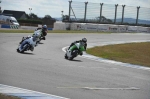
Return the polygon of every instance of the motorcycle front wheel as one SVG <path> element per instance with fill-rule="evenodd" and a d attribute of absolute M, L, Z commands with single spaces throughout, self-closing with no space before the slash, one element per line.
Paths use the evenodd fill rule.
<path fill-rule="evenodd" d="M 24 51 L 26 51 L 29 46 L 30 45 L 26 44 L 23 46 L 22 52 L 21 50 L 20 53 L 24 53 Z"/>
<path fill-rule="evenodd" d="M 68 57 L 66 53 L 65 55 L 65 59 L 68 59 Z"/>

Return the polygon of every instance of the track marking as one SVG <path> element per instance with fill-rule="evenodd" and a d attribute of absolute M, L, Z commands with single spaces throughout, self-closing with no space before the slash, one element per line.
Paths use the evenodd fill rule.
<path fill-rule="evenodd" d="M 95 88 L 89 87 L 85 87 L 82 89 L 95 90 L 140 90 L 140 88 L 133 87 L 125 88 Z"/>
<path fill-rule="evenodd" d="M 39 92 L 25 89 L 11 86 L 0 84 L 0 93 L 2 93 L 8 95 L 17 96 L 21 98 L 26 99 L 32 98 L 35 99 L 33 98 L 40 99 L 70 99 L 68 98 L 62 97 L 50 94 Z"/>
<path fill-rule="evenodd" d="M 92 60 L 100 62 L 114 64 L 126 67 L 134 68 L 137 69 L 146 70 L 150 71 L 150 68 L 148 67 L 141 66 L 139 65 L 135 65 L 133 64 L 120 62 L 112 60 L 101 58 L 91 55 L 90 55 L 85 52 L 85 54 L 84 52 L 82 56 L 79 57 L 81 57 Z M 101 45 L 100 46 L 108 45 L 115 44 L 119 44 L 130 43 L 145 42 L 150 42 L 150 40 L 140 40 L 138 41 L 124 41 L 110 42 L 105 42 Z M 66 49 L 68 46 L 65 47 L 64 48 L 63 46 L 62 51 L 66 52 Z"/>
<path fill-rule="evenodd" d="M 58 87 L 56 88 L 65 89 L 81 89 L 94 90 L 140 90 L 140 88 L 133 87 L 121 88 L 104 88 L 90 87 Z"/>

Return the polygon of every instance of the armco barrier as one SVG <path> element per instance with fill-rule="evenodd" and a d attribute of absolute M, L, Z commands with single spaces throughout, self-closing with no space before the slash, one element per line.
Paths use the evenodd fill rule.
<path fill-rule="evenodd" d="M 5 28 L 12 29 L 19 29 L 19 26 L 17 25 L 11 25 L 1 24 L 1 28 Z"/>
<path fill-rule="evenodd" d="M 10 25 L 7 25 L 3 24 L 2 23 L 1 28 L 10 28 Z"/>
<path fill-rule="evenodd" d="M 34 30 L 38 28 L 34 26 L 33 26 L 20 26 L 20 29 L 29 30 Z"/>
<path fill-rule="evenodd" d="M 20 29 L 29 30 L 35 30 L 39 27 L 31 26 L 20 26 Z M 48 30 L 53 30 L 53 28 L 48 28 Z"/>
<path fill-rule="evenodd" d="M 48 28 L 48 30 L 53 30 L 53 28 Z"/>
<path fill-rule="evenodd" d="M 120 33 L 127 33 L 125 32 L 130 33 L 150 33 L 150 27 L 133 26 L 124 25 L 120 25 L 106 24 L 100 24 L 84 23 L 67 23 L 59 22 L 55 22 L 54 25 L 54 30 L 67 30 L 68 26 L 70 29 L 71 30 L 80 30 L 95 31 L 109 32 Z"/>
<path fill-rule="evenodd" d="M 0 24 L 0 28 L 13 29 L 20 29 L 31 30 L 35 30 L 39 27 L 29 26 L 23 26 L 11 25 Z M 48 28 L 48 30 L 53 30 L 53 28 Z"/>
<path fill-rule="evenodd" d="M 19 26 L 17 25 L 10 25 L 10 28 L 13 29 L 19 29 Z"/>

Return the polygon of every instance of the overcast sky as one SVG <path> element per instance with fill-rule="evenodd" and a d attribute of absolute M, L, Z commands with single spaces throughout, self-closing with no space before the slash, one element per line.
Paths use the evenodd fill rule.
<path fill-rule="evenodd" d="M 57 17 L 57 18 L 61 17 L 61 13 L 62 9 L 64 11 L 64 15 L 68 15 L 69 9 L 69 3 L 68 1 L 70 0 L 0 0 L 1 1 L 0 6 L 2 10 L 10 10 L 25 11 L 28 15 L 30 12 L 29 8 L 32 8 L 31 13 L 33 13 L 39 16 L 40 17 L 44 17 L 46 15 L 50 15 L 52 17 Z M 150 8 L 150 0 L 72 0 L 74 3 L 74 1 L 83 2 L 88 2 L 86 1 L 93 3 L 98 3 L 111 4 L 115 4 L 131 6 L 136 6 L 136 7 L 138 6 L 143 7 Z"/>

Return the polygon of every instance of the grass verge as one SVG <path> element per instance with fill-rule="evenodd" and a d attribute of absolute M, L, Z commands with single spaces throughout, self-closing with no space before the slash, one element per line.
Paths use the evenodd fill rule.
<path fill-rule="evenodd" d="M 21 98 L 13 96 L 11 96 L 3 94 L 0 93 L 0 99 L 21 99 Z"/>
<path fill-rule="evenodd" d="M 139 65 L 143 65 L 144 66 L 150 67 L 150 42 L 143 42 L 141 43 L 136 43 L 120 44 L 112 45 L 102 46 L 98 46 L 93 48 L 87 49 L 87 53 L 96 56 L 112 60 L 114 60 L 123 62 L 128 63 Z"/>

